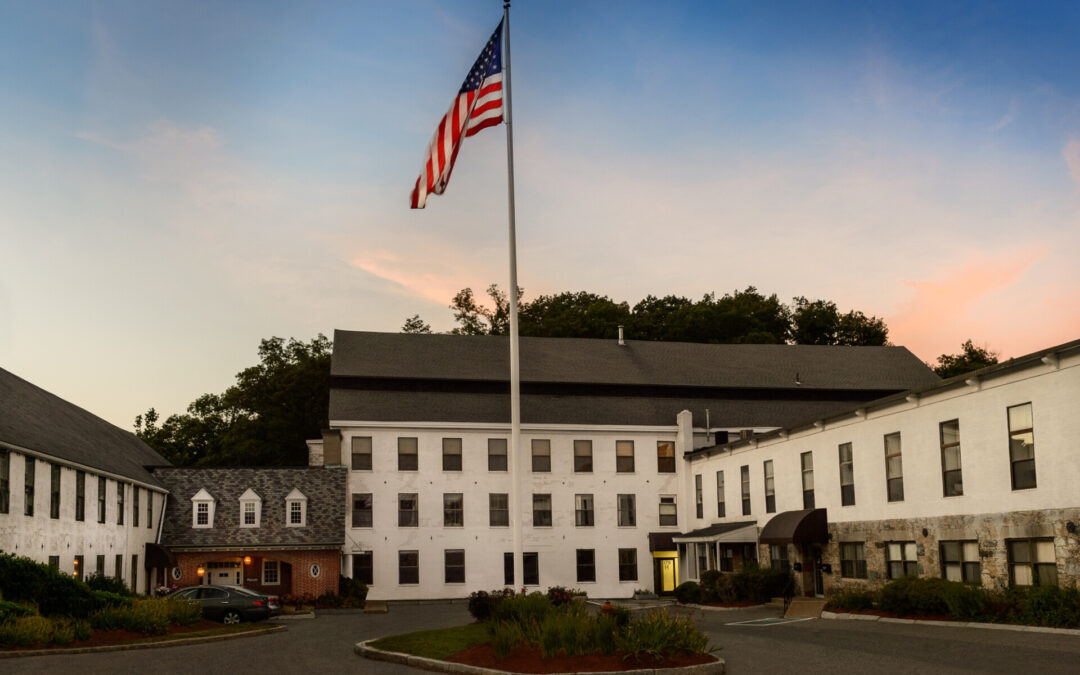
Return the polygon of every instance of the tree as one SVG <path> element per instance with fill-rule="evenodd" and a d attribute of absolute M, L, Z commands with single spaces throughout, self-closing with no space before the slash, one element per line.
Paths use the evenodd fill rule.
<path fill-rule="evenodd" d="M 431 334 L 431 325 L 424 321 L 418 315 L 414 315 L 406 320 L 401 330 L 402 333 L 419 334 Z"/>
<path fill-rule="evenodd" d="M 529 303 L 523 305 L 519 313 L 519 324 L 520 334 L 526 336 L 553 337 L 616 338 L 619 325 L 626 325 L 631 315 L 627 303 L 617 303 L 605 296 L 583 292 L 566 292 L 556 295 L 544 295 Z"/>
<path fill-rule="evenodd" d="M 840 314 L 834 302 L 822 300 L 811 301 L 801 295 L 794 298 L 794 306 L 791 316 L 790 340 L 797 344 L 834 345 L 888 345 L 888 330 L 883 320 L 876 317 L 868 317 L 861 312 L 853 310 L 845 314 Z"/>
<path fill-rule="evenodd" d="M 159 415 L 153 407 L 135 420 L 135 433 L 171 462 L 180 466 L 307 465 L 306 440 L 319 437 L 328 420 L 331 341 L 321 334 L 307 343 L 275 337 L 262 340 L 258 350 L 260 363 L 237 373 L 236 383 L 221 394 L 204 394 L 189 405 L 185 414 L 172 415 L 158 427 Z"/>
<path fill-rule="evenodd" d="M 999 354 L 990 350 L 986 347 L 976 347 L 972 340 L 968 339 L 962 345 L 962 351 L 957 354 L 942 354 L 937 359 L 938 366 L 931 366 L 936 374 L 943 378 L 947 378 L 980 369 L 998 363 Z"/>

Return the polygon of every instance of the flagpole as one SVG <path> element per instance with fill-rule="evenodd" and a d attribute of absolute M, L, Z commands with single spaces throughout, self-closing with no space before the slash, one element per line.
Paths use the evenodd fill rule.
<path fill-rule="evenodd" d="M 518 311 L 518 295 L 516 247 L 514 175 L 511 103 L 511 76 L 509 0 L 504 5 L 504 41 L 505 45 L 504 60 L 504 117 L 507 139 L 508 185 L 509 265 L 510 280 L 509 299 L 511 418 L 511 485 L 509 505 L 513 530 L 513 563 L 514 589 L 523 588 L 523 572 L 522 511 L 520 501 L 520 456 L 521 434 Z"/>

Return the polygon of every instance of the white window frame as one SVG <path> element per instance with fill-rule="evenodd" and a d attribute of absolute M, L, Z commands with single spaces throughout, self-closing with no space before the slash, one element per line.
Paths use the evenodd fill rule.
<path fill-rule="evenodd" d="M 240 512 L 239 527 L 244 528 L 259 528 L 261 525 L 261 498 L 253 489 L 249 488 L 239 497 Z M 246 509 L 250 504 L 254 510 L 254 524 L 246 524 Z"/>
<path fill-rule="evenodd" d="M 213 528 L 216 502 L 215 498 L 204 488 L 201 488 L 191 499 L 192 505 L 192 529 L 209 529 Z M 201 525 L 198 521 L 199 517 L 199 510 L 202 505 L 206 505 L 207 523 Z"/>
<path fill-rule="evenodd" d="M 285 523 L 287 527 L 306 527 L 306 515 L 307 497 L 297 489 L 295 487 L 287 496 L 285 502 Z M 300 522 L 296 523 L 292 522 L 291 516 L 294 504 L 299 504 Z"/>
<path fill-rule="evenodd" d="M 262 578 L 261 580 L 263 585 L 280 585 L 281 571 L 280 562 L 277 560 L 270 560 L 264 559 L 262 562 Z M 276 578 L 272 581 L 267 580 L 267 573 L 268 569 L 272 569 Z"/>

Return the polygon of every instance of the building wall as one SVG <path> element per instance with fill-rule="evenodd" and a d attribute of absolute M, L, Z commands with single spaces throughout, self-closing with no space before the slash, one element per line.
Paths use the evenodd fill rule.
<path fill-rule="evenodd" d="M 176 554 L 178 575 L 170 571 L 168 584 L 183 587 L 208 583 L 216 580 L 204 578 L 212 571 L 208 564 L 215 562 L 238 562 L 241 566 L 241 585 L 264 593 L 284 595 L 309 595 L 317 597 L 328 591 L 337 594 L 341 564 L 341 554 L 339 550 L 325 550 L 271 551 L 213 551 L 181 552 Z M 263 560 L 275 560 L 291 566 L 291 576 L 287 580 L 282 573 L 278 584 L 262 584 Z M 318 565 L 319 573 L 317 577 L 312 576 L 311 570 L 313 565 Z M 243 560 L 246 555 L 252 558 L 251 564 L 244 565 Z M 204 576 L 200 577 L 198 570 L 201 566 L 204 570 Z"/>
<path fill-rule="evenodd" d="M 509 438 L 509 427 L 504 425 L 356 424 L 342 424 L 342 461 L 349 464 L 353 436 L 372 437 L 372 471 L 350 471 L 347 507 L 345 554 L 373 551 L 373 582 L 368 596 L 373 599 L 443 598 L 464 597 L 476 590 L 504 587 L 503 553 L 513 551 L 512 528 L 489 526 L 489 493 L 511 493 L 509 471 L 488 471 L 488 438 Z M 677 427 L 604 427 L 588 428 L 524 427 L 522 436 L 520 486 L 524 552 L 539 553 L 539 590 L 556 585 L 581 588 L 594 597 L 628 597 L 638 588 L 653 588 L 653 574 L 648 532 L 677 531 L 688 522 L 688 505 L 684 492 L 681 455 L 692 443 L 687 413 L 686 432 L 679 435 Z M 444 580 L 444 551 L 465 550 L 466 583 L 448 585 Z M 373 528 L 352 527 L 352 493 L 373 494 Z M 419 494 L 419 527 L 398 527 L 398 493 Z M 418 471 L 397 471 L 398 437 L 418 437 Z M 419 551 L 419 584 L 398 584 L 398 551 Z M 443 493 L 463 493 L 464 527 L 443 526 Z M 462 471 L 442 471 L 442 438 L 462 438 Z M 551 440 L 551 473 L 531 472 L 531 440 Z M 532 494 L 551 494 L 553 524 L 549 527 L 532 525 Z M 617 494 L 636 494 L 636 527 L 617 527 Z M 573 472 L 573 440 L 592 440 L 593 472 Z M 576 549 L 595 550 L 596 582 L 577 582 Z M 634 473 L 616 473 L 616 440 L 634 440 L 635 464 Z M 618 548 L 636 548 L 638 572 L 636 580 L 619 582 Z M 595 526 L 575 526 L 575 498 L 576 494 L 593 494 Z M 657 472 L 657 441 L 676 441 L 676 473 Z M 659 495 L 676 496 L 678 526 L 659 526 Z"/>
<path fill-rule="evenodd" d="M 122 555 L 121 578 L 140 593 L 146 590 L 147 574 L 144 568 L 146 542 L 156 542 L 165 493 L 157 488 L 151 490 L 145 485 L 139 485 L 139 526 L 133 524 L 133 482 L 106 477 L 105 523 L 98 523 L 98 474 L 87 469 L 85 483 L 85 515 L 83 521 L 76 521 L 76 468 L 61 463 L 60 518 L 50 518 L 51 488 L 51 461 L 35 454 L 34 516 L 25 516 L 25 495 L 26 455 L 12 450 L 9 455 L 9 492 L 8 513 L 0 513 L 0 550 L 45 563 L 53 556 L 59 557 L 59 570 L 70 574 L 75 572 L 75 556 L 83 556 L 83 579 L 95 573 L 97 555 L 104 555 L 104 574 L 117 577 L 116 556 Z M 125 489 L 124 524 L 118 524 L 117 489 Z M 152 494 L 153 504 L 152 518 L 147 523 L 146 500 Z M 132 555 L 138 555 L 137 565 L 132 570 Z"/>
<path fill-rule="evenodd" d="M 826 508 L 832 540 L 825 549 L 825 562 L 832 562 L 833 574 L 825 585 L 843 583 L 838 565 L 840 541 L 866 541 L 868 570 L 884 570 L 884 551 L 877 545 L 890 540 L 918 541 L 920 574 L 939 577 L 938 541 L 953 539 L 977 539 L 983 560 L 983 583 L 1008 583 L 1005 538 L 1054 537 L 1061 584 L 1080 581 L 1074 562 L 1077 536 L 1066 531 L 1067 522 L 1078 523 L 1080 471 L 1077 443 L 1080 438 L 1080 416 L 1076 415 L 1080 391 L 1080 357 L 1070 356 L 1055 364 L 1039 364 L 955 388 L 940 390 L 789 435 L 690 461 L 689 474 L 703 473 L 705 486 L 715 485 L 715 471 L 724 470 L 727 517 L 716 518 L 716 490 L 705 487 L 706 517 L 690 525 L 754 519 L 763 527 L 774 514 L 765 512 L 763 462 L 774 461 L 776 513 L 803 509 L 800 454 L 813 452 L 816 508 Z M 1037 487 L 1013 491 L 1011 482 L 1007 407 L 1027 403 L 1032 405 Z M 944 496 L 939 423 L 959 419 L 963 496 Z M 888 502 L 883 436 L 900 431 L 904 501 Z M 842 507 L 838 445 L 852 442 L 855 504 Z M 750 466 L 751 516 L 742 516 L 739 476 L 741 466 Z M 762 561 L 768 560 L 768 547 L 762 547 Z"/>

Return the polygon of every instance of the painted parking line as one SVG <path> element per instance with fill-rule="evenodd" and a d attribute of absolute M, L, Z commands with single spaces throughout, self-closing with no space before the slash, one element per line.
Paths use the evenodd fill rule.
<path fill-rule="evenodd" d="M 797 622 L 810 620 L 814 617 L 803 617 L 801 618 L 765 618 L 724 624 L 728 626 L 751 625 L 757 625 L 761 626 L 766 625 L 772 625 L 784 623 Z"/>

